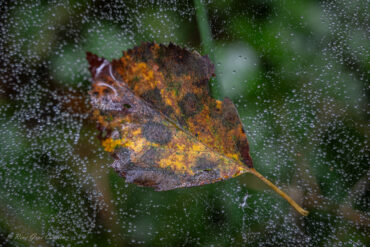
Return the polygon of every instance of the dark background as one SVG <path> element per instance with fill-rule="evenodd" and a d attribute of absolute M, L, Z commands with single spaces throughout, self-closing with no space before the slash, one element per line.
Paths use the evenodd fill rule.
<path fill-rule="evenodd" d="M 250 1 L 65 1 L 59 1 L 1 1 L 0 8 L 0 246 L 57 245 L 138 246 L 369 246 L 369 48 L 368 1 Z M 84 53 L 88 50 L 110 59 L 120 57 L 122 50 L 153 40 L 159 43 L 171 42 L 210 56 L 215 64 L 217 78 L 211 81 L 213 96 L 217 98 L 230 97 L 237 106 L 247 133 L 255 168 L 284 190 L 311 213 L 308 217 L 299 216 L 286 202 L 251 175 L 245 175 L 212 185 L 162 192 L 125 183 L 109 166 L 113 160 L 101 147 L 94 124 L 89 118 L 89 100 L 87 95 L 91 82 Z"/>

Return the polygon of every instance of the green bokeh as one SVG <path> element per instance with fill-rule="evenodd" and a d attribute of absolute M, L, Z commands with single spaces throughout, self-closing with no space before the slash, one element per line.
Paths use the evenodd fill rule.
<path fill-rule="evenodd" d="M 369 203 L 368 174 L 369 169 L 368 102 L 369 43 L 367 39 L 367 7 L 360 2 L 281 1 L 119 1 L 109 2 L 97 1 L 28 1 L 0 3 L 1 9 L 6 14 L 0 19 L 4 32 L 0 42 L 2 50 L 0 86 L 0 246 L 58 245 L 110 246 L 368 246 Z M 210 84 L 214 98 L 230 97 L 236 105 L 248 136 L 255 168 L 285 190 L 311 212 L 305 219 L 293 212 L 289 205 L 250 175 L 196 188 L 159 192 L 125 183 L 109 166 L 113 159 L 101 149 L 94 123 L 80 115 L 89 113 L 87 92 L 91 83 L 84 52 L 90 51 L 109 59 L 119 58 L 123 51 L 143 42 L 153 40 L 161 44 L 172 42 L 209 56 L 215 64 L 216 76 Z M 31 239 L 32 234 L 42 239 Z M 64 237 L 52 240 L 50 236 Z"/>

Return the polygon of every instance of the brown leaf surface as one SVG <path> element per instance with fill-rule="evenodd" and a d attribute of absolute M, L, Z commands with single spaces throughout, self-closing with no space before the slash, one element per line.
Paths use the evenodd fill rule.
<path fill-rule="evenodd" d="M 94 117 L 98 123 L 102 144 L 107 152 L 111 152 L 115 160 L 112 165 L 119 174 L 126 178 L 126 182 L 153 187 L 157 190 L 169 190 L 177 188 L 203 185 L 234 177 L 246 172 L 251 172 L 268 184 L 264 179 L 253 167 L 246 136 L 234 104 L 227 98 L 222 101 L 212 99 L 209 94 L 208 82 L 215 69 L 208 58 L 171 44 L 167 46 L 151 43 L 143 43 L 141 46 L 125 51 L 120 59 L 111 62 L 90 53 L 86 53 L 93 79 L 93 84 L 90 93 Z"/>

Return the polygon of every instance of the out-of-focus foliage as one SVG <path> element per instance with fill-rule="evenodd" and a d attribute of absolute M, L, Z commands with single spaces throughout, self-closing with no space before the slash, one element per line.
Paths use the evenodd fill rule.
<path fill-rule="evenodd" d="M 369 245 L 369 83 L 368 3 L 364 1 L 256 1 L 173 1 L 1 1 L 0 7 L 0 246 L 97 244 L 107 246 L 126 245 L 163 246 L 192 245 L 219 246 L 364 246 Z M 101 149 L 94 123 L 89 117 L 88 91 L 90 87 L 85 51 L 89 50 L 110 59 L 121 57 L 121 51 L 152 39 L 162 43 L 172 42 L 208 54 L 214 60 L 217 78 L 211 81 L 213 96 L 220 99 L 227 96 L 235 102 L 246 130 L 255 167 L 285 190 L 311 212 L 308 217 L 300 217 L 280 198 L 251 176 L 245 175 L 227 181 L 200 187 L 161 192 L 126 184 L 109 166 L 113 159 Z"/>

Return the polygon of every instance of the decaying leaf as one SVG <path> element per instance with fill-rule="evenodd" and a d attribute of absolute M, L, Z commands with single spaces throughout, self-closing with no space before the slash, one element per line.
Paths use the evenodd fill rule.
<path fill-rule="evenodd" d="M 248 142 L 241 122 L 234 104 L 227 98 L 222 101 L 211 99 L 209 92 L 208 83 L 214 72 L 214 67 L 208 58 L 171 44 L 167 46 L 154 43 L 143 43 L 141 46 L 125 51 L 120 59 L 110 62 L 88 52 L 87 57 L 94 82 L 90 93 L 94 118 L 98 122 L 103 148 L 112 154 L 115 160 L 112 166 L 129 183 L 152 187 L 156 190 L 169 190 L 177 188 L 203 185 L 234 177 L 247 172 L 253 173 L 286 199 L 303 215 L 307 215 L 307 211 L 303 210 L 291 199 L 254 169 L 250 155 Z"/>

